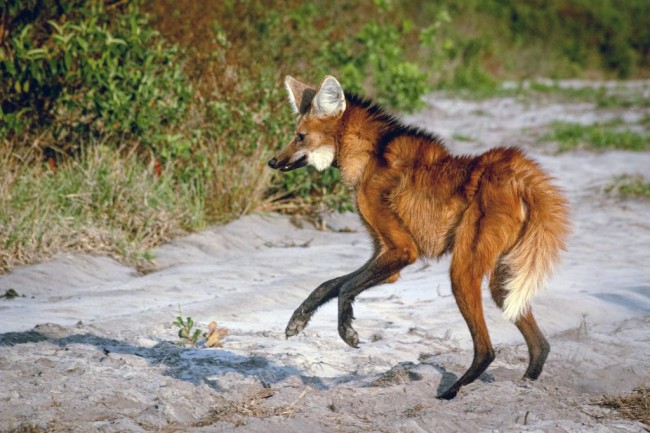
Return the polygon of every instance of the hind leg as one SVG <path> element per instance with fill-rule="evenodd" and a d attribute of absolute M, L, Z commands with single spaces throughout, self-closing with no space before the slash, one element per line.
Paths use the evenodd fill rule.
<path fill-rule="evenodd" d="M 466 322 L 471 334 L 474 346 L 474 357 L 471 365 L 464 375 L 459 379 L 438 398 L 449 399 L 454 398 L 461 387 L 472 382 L 483 373 L 495 358 L 494 352 L 484 318 L 481 295 L 481 287 L 482 273 L 470 274 L 468 269 L 454 259 L 451 270 L 452 290 L 460 311 Z"/>
<path fill-rule="evenodd" d="M 481 194 L 477 198 L 467 209 L 457 229 L 450 274 L 453 292 L 460 311 L 468 325 L 474 344 L 474 358 L 472 364 L 465 374 L 444 393 L 439 397 L 447 399 L 453 398 L 461 386 L 471 383 L 485 371 L 495 357 L 484 319 L 481 295 L 481 286 L 482 278 L 493 269 L 499 257 L 512 243 L 518 233 L 519 223 L 511 215 L 515 215 L 507 194 L 501 194 L 488 183 L 483 185 Z"/>
<path fill-rule="evenodd" d="M 545 362 L 550 351 L 550 346 L 538 326 L 535 320 L 531 308 L 516 320 L 515 324 L 523 336 L 528 347 L 529 357 L 529 365 L 523 377 L 534 380 L 538 378 L 542 371 Z M 490 288 L 493 299 L 500 308 L 503 308 L 503 303 L 508 292 L 504 288 L 505 282 L 508 276 L 507 269 L 501 262 L 497 266 L 490 280 Z"/>

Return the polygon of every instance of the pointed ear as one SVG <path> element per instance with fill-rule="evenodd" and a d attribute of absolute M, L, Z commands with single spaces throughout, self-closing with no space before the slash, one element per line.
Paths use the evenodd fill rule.
<path fill-rule="evenodd" d="M 314 110 L 314 114 L 321 117 L 334 116 L 342 114 L 346 107 L 346 103 L 344 93 L 342 88 L 338 81 L 332 76 L 326 76 L 323 80 L 315 97 L 312 104 Z"/>
<path fill-rule="evenodd" d="M 298 115 L 305 114 L 309 109 L 316 92 L 314 88 L 291 77 L 288 74 L 285 78 L 285 87 L 287 91 L 290 104 L 293 112 Z"/>

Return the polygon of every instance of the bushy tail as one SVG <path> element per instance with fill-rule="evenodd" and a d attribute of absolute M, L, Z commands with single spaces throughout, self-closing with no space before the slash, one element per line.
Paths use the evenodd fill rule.
<path fill-rule="evenodd" d="M 523 185 L 518 192 L 525 209 L 526 217 L 520 237 L 514 246 L 502 259 L 502 263 L 507 267 L 509 276 L 504 287 L 508 292 L 503 305 L 503 317 L 513 322 L 528 311 L 532 297 L 541 289 L 558 261 L 561 250 L 565 249 L 565 240 L 569 230 L 568 208 L 567 202 L 558 190 L 543 173 L 535 163 L 531 162 L 532 166 L 528 167 L 520 185 Z"/>

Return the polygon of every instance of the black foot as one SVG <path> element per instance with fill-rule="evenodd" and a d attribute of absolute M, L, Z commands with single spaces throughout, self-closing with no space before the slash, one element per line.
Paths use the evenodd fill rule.
<path fill-rule="evenodd" d="M 350 324 L 343 323 L 339 325 L 339 334 L 343 340 L 350 346 L 354 348 L 359 348 L 358 343 L 359 345 L 359 338 L 357 332 L 352 328 Z"/>
<path fill-rule="evenodd" d="M 453 385 L 452 387 L 437 397 L 439 399 L 450 400 L 454 399 L 457 395 L 458 389 L 454 389 Z"/>
<path fill-rule="evenodd" d="M 302 332 L 307 325 L 310 319 L 310 315 L 306 314 L 299 310 L 296 310 L 293 315 L 288 324 L 285 331 L 286 338 L 294 336 Z"/>
<path fill-rule="evenodd" d="M 539 377 L 542 372 L 543 367 L 546 356 L 545 356 L 540 360 L 536 362 L 531 362 L 526 371 L 524 375 L 525 379 L 535 380 L 539 378 Z"/>

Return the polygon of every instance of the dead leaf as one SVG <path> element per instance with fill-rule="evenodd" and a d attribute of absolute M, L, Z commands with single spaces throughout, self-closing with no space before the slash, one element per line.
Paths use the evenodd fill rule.
<path fill-rule="evenodd" d="M 206 338 L 206 347 L 223 347 L 222 338 L 229 334 L 229 330 L 226 328 L 219 328 L 216 321 L 211 321 L 208 326 L 208 331 L 205 336 Z"/>

